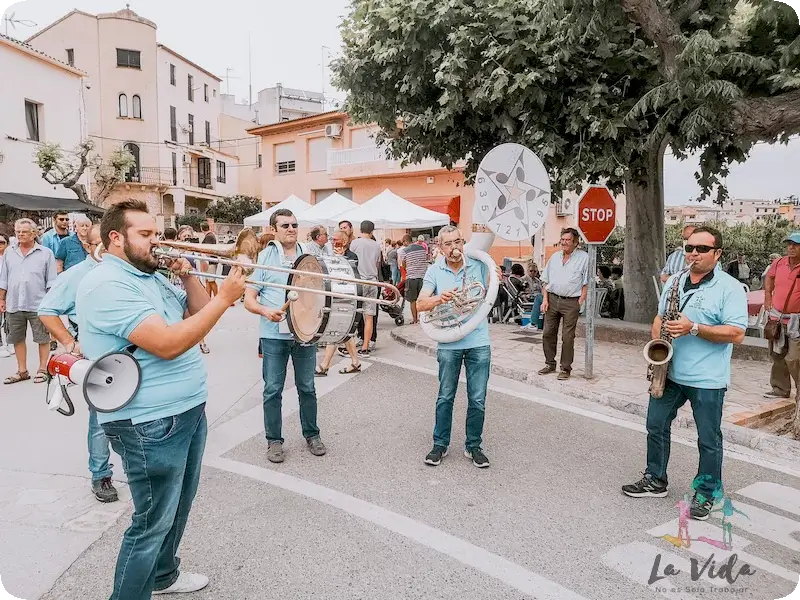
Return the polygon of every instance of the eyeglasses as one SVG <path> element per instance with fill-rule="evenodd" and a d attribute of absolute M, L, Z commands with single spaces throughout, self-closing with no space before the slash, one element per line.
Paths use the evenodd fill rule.
<path fill-rule="evenodd" d="M 297 229 L 298 227 L 298 223 L 284 223 L 279 225 L 281 228 L 286 229 L 290 228 Z"/>
<path fill-rule="evenodd" d="M 57 220 L 62 221 L 67 221 L 70 219 L 67 217 L 58 217 Z"/>
<path fill-rule="evenodd" d="M 0 240 L 0 245 L 7 245 L 8 242 L 4 240 Z"/>
<path fill-rule="evenodd" d="M 446 248 L 450 248 L 454 246 L 455 245 L 463 245 L 465 240 L 461 239 L 456 239 L 458 240 L 447 241 L 449 242 L 443 242 L 441 245 Z"/>
<path fill-rule="evenodd" d="M 719 249 L 715 247 L 706 245 L 694 245 L 686 244 L 684 247 L 685 253 L 689 254 L 696 251 L 700 254 L 704 254 L 717 249 Z"/>

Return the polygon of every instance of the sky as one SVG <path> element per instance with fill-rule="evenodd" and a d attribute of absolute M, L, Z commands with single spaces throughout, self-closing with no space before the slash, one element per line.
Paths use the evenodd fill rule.
<path fill-rule="evenodd" d="M 348 0 L 230 0 L 222 2 L 167 0 L 129 0 L 131 9 L 158 24 L 158 40 L 223 79 L 222 92 L 235 94 L 239 102 L 248 98 L 248 85 L 252 74 L 253 99 L 259 90 L 280 83 L 288 87 L 324 92 L 332 100 L 343 100 L 346 94 L 333 88 L 330 82 L 329 60 L 337 55 L 341 42 L 338 27 L 348 8 Z M 787 146 L 757 145 L 747 162 L 733 167 L 727 181 L 731 196 L 737 198 L 768 199 L 800 194 L 800 138 L 796 138 Z M 15 12 L 15 19 L 35 22 L 37 26 L 27 27 L 18 24 L 16 30 L 8 29 L 11 36 L 23 39 L 56 20 L 74 8 L 90 13 L 112 12 L 125 8 L 123 0 L 28 0 L 11 4 L 6 0 L 0 0 L 0 9 L 9 14 Z M 665 160 L 665 202 L 671 205 L 686 204 L 700 192 L 694 178 L 698 160 L 678 161 L 669 156 Z M 249 73 L 249 51 L 253 67 Z M 0 23 L 0 31 L 5 32 L 5 23 Z"/>

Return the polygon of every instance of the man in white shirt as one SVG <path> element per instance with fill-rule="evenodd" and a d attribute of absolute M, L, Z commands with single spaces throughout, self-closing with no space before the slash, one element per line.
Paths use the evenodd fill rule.
<path fill-rule="evenodd" d="M 365 219 L 360 226 L 361 236 L 351 242 L 349 249 L 358 257 L 358 270 L 362 279 L 377 282 L 380 262 L 382 257 L 380 244 L 371 237 L 374 230 L 374 223 Z M 377 312 L 377 303 L 365 301 L 363 305 L 364 332 L 362 349 L 357 352 L 361 356 L 370 356 L 369 345 L 373 333 L 374 323 Z M 378 287 L 373 285 L 366 285 L 361 288 L 364 297 L 378 298 Z"/>
<path fill-rule="evenodd" d="M 328 236 L 326 228 L 324 226 L 318 225 L 313 228 L 310 233 L 310 241 L 305 246 L 306 253 L 318 256 L 332 254 L 329 250 Z"/>
<path fill-rule="evenodd" d="M 541 277 L 543 284 L 543 298 L 541 309 L 545 314 L 543 338 L 543 347 L 546 363 L 545 367 L 539 371 L 540 376 L 556 372 L 557 335 L 560 323 L 563 318 L 562 343 L 560 362 L 561 370 L 558 376 L 559 381 L 570 378 L 574 356 L 574 343 L 575 331 L 581 308 L 585 302 L 588 290 L 589 275 L 588 270 L 589 257 L 586 252 L 578 249 L 580 237 L 575 228 L 567 228 L 562 230 L 560 243 L 562 250 L 555 253 L 547 263 Z"/>

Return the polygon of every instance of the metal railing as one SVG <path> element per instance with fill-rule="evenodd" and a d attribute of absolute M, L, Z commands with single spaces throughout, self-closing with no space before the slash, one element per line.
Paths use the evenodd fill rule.
<path fill-rule="evenodd" d="M 171 169 L 167 169 L 148 167 L 142 167 L 144 168 L 134 169 L 128 173 L 125 179 L 126 182 L 139 183 L 147 185 L 173 185 L 173 175 Z"/>
<path fill-rule="evenodd" d="M 367 147 L 338 150 L 328 150 L 327 157 L 327 172 L 331 173 L 333 168 L 337 166 L 358 164 L 390 160 L 385 149 L 379 147 L 372 146 Z"/>

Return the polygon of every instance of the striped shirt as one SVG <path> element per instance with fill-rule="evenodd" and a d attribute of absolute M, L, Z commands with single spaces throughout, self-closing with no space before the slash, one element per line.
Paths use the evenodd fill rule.
<path fill-rule="evenodd" d="M 428 267 L 427 256 L 426 250 L 420 245 L 415 243 L 405 248 L 402 259 L 405 263 L 406 275 L 406 279 L 419 279 L 424 278 Z"/>

